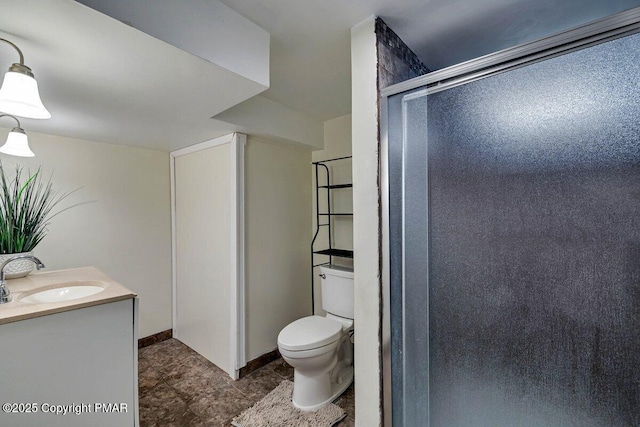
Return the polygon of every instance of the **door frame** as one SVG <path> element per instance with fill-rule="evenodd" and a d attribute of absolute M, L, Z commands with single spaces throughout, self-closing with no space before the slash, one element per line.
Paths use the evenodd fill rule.
<path fill-rule="evenodd" d="M 229 236 L 231 251 L 230 277 L 233 288 L 230 293 L 231 297 L 229 302 L 231 315 L 230 346 L 231 351 L 229 357 L 233 368 L 232 372 L 226 372 L 234 379 L 238 379 L 240 369 L 246 365 L 246 336 L 245 313 L 245 259 L 244 180 L 245 158 L 244 154 L 247 136 L 240 133 L 233 133 L 170 152 L 171 215 L 172 257 L 172 329 L 173 337 L 180 339 L 177 329 L 177 246 L 175 160 L 178 157 L 226 144 L 231 144 L 231 155 L 229 161 L 231 165 L 231 177 L 229 190 L 231 194 L 230 218 L 231 224 Z"/>

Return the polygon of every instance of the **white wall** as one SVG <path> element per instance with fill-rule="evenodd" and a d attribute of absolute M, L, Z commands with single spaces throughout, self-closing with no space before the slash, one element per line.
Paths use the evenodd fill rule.
<path fill-rule="evenodd" d="M 351 114 L 324 121 L 324 149 L 312 152 L 312 158 L 314 162 L 324 160 L 352 156 Z M 332 240 L 335 248 L 344 249 L 353 249 L 353 219 L 349 217 L 334 217 L 332 225 Z M 335 184 L 352 182 L 352 160 L 342 160 L 326 164 L 330 169 L 332 183 Z M 353 212 L 353 193 L 351 189 L 340 189 L 331 191 L 332 211 L 337 212 Z M 316 230 L 316 205 L 315 182 L 315 169 L 310 167 L 312 184 L 312 237 Z M 320 282 L 315 280 L 315 298 L 316 314 L 323 315 Z M 321 228 L 315 245 L 316 249 L 321 249 L 326 247 L 328 243 L 328 234 L 326 228 Z M 322 211 L 326 211 L 326 190 L 320 190 L 320 205 Z M 334 263 L 349 266 L 353 266 L 352 260 L 343 258 L 334 258 Z M 315 264 L 329 260 L 329 258 L 316 255 Z M 321 167 L 320 181 L 321 185 L 326 182 Z M 317 266 L 313 276 L 317 278 L 320 273 Z"/>
<path fill-rule="evenodd" d="M 357 386 L 357 392 L 355 397 L 356 427 L 373 427 L 381 425 L 380 346 L 380 303 L 381 299 L 379 253 L 379 199 L 378 176 L 379 165 L 378 128 L 377 59 L 375 21 L 373 17 L 351 28 L 352 104 L 352 116 L 354 207 L 354 238 L 355 322 L 356 326 L 355 343 L 355 379 Z"/>
<path fill-rule="evenodd" d="M 34 170 L 41 164 L 45 177 L 53 173 L 52 182 L 55 188 L 64 192 L 82 188 L 61 205 L 67 206 L 76 202 L 95 200 L 93 203 L 73 208 L 53 218 L 48 235 L 34 251 L 49 270 L 87 266 L 94 266 L 138 294 L 140 299 L 140 317 L 139 336 L 144 337 L 171 328 L 171 259 L 169 153 L 28 132 L 30 145 L 37 157 L 27 159 L 0 154 L 0 159 L 6 170 L 12 177 L 16 162 Z M 7 129 L 0 129 L 0 135 L 6 135 Z"/>
<path fill-rule="evenodd" d="M 312 152 L 312 157 L 313 161 L 317 161 L 332 158 L 344 157 L 352 155 L 352 114 L 342 116 L 323 122 L 324 138 L 324 149 Z"/>
<path fill-rule="evenodd" d="M 281 329 L 289 323 L 311 313 L 310 276 L 310 248 L 311 208 L 309 201 L 311 194 L 310 165 L 311 155 L 309 151 L 249 136 L 245 151 L 245 189 L 246 299 L 247 357 L 248 361 L 277 348 L 277 336 Z"/>

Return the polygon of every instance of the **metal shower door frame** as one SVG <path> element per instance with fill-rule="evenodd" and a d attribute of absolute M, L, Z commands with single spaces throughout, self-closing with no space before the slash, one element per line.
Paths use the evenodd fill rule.
<path fill-rule="evenodd" d="M 429 427 L 428 394 L 422 397 L 427 401 L 422 407 L 405 398 L 406 394 L 414 392 L 403 380 L 396 388 L 393 383 L 399 372 L 404 373 L 406 365 L 412 363 L 406 356 L 404 337 L 412 339 L 416 332 L 406 320 L 409 316 L 404 310 L 404 299 L 401 319 L 391 319 L 395 295 L 391 293 L 392 288 L 404 290 L 409 280 L 415 280 L 404 255 L 407 244 L 407 238 L 404 211 L 413 194 L 405 194 L 406 168 L 417 161 L 417 156 L 407 156 L 405 144 L 407 134 L 406 119 L 407 114 L 406 103 L 418 98 L 558 56 L 640 32 L 640 6 L 540 40 L 507 49 L 402 82 L 380 90 L 380 149 L 382 256 L 382 378 L 384 425 L 407 426 L 407 419 L 421 419 L 423 426 Z M 402 361 L 402 367 L 392 366 L 392 327 L 398 326 L 402 329 L 399 354 Z M 393 149 L 402 152 L 401 169 L 395 176 L 390 175 L 390 160 L 393 164 Z M 402 109 L 401 135 L 390 134 L 390 128 L 398 119 L 397 114 L 398 98 Z M 400 267 L 400 271 L 392 271 L 393 266 L 392 257 L 398 255 L 396 250 L 400 250 L 399 258 L 394 263 Z M 400 215 L 390 214 L 392 205 L 396 209 L 399 202 L 403 209 Z M 424 205 L 425 212 L 424 223 L 428 226 L 426 199 Z M 428 342 L 419 348 L 428 353 Z M 411 309 L 420 311 L 414 300 Z M 425 268 L 428 257 L 425 252 L 424 256 Z M 427 185 L 425 168 L 424 186 Z M 417 237 L 412 230 L 410 237 Z M 428 315 L 428 307 L 422 314 Z M 404 298 L 404 291 L 399 297 Z M 426 146 L 424 156 L 426 162 Z"/>

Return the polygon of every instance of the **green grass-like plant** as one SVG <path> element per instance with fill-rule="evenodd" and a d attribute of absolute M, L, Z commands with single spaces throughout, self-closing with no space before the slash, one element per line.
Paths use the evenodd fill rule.
<path fill-rule="evenodd" d="M 66 193 L 59 193 L 53 190 L 50 177 L 46 182 L 41 178 L 41 168 L 22 182 L 22 167 L 17 165 L 14 179 L 9 180 L 0 161 L 0 254 L 8 254 L 32 251 L 42 240 L 46 235 L 49 221 L 58 214 L 77 205 L 70 206 L 55 213 L 51 211 L 63 200 L 77 190 Z"/>

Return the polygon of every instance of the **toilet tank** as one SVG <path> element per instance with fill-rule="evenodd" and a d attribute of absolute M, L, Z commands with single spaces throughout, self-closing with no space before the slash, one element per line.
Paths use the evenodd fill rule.
<path fill-rule="evenodd" d="M 350 319 L 354 319 L 354 274 L 352 268 L 334 265 L 320 266 L 321 284 L 322 308 L 327 312 L 338 316 Z"/>

